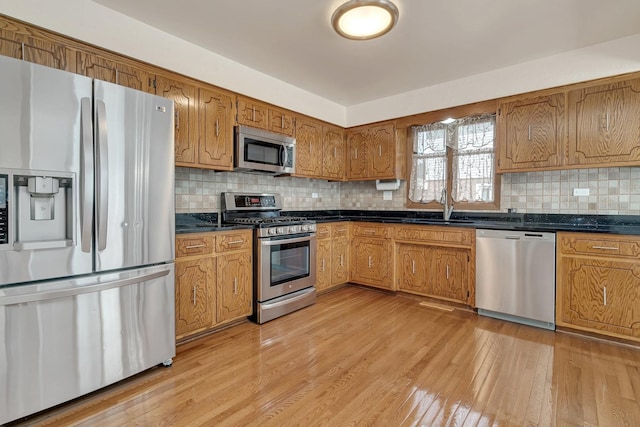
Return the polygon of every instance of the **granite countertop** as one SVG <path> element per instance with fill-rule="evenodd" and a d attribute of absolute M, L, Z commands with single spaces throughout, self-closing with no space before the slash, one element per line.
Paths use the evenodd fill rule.
<path fill-rule="evenodd" d="M 443 221 L 441 212 L 403 211 L 336 210 L 317 210 L 315 211 L 283 211 L 281 215 L 299 216 L 306 217 L 317 222 L 358 221 L 400 224 L 441 225 L 487 229 L 554 232 L 561 231 L 575 231 L 619 234 L 640 235 L 640 215 L 590 215 L 568 214 L 530 214 L 454 212 L 449 221 Z M 218 224 L 218 213 L 189 213 L 187 214 L 176 214 L 176 234 L 220 231 L 238 229 L 252 229 L 252 225 L 234 225 Z"/>

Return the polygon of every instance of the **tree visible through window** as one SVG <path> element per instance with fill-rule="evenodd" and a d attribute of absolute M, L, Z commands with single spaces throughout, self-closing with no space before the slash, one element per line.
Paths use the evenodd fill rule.
<path fill-rule="evenodd" d="M 427 204 L 434 202 L 442 202 L 442 192 L 445 188 L 454 203 L 487 208 L 498 207 L 495 188 L 496 183 L 495 164 L 495 115 L 481 115 L 462 118 L 448 124 L 440 122 L 413 127 L 413 149 L 409 199 L 413 202 Z"/>

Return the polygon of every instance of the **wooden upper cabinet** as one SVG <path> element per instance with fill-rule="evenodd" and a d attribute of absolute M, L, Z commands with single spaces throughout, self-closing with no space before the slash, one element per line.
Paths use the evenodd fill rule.
<path fill-rule="evenodd" d="M 604 165 L 613 166 L 636 165 L 640 164 L 640 79 L 632 79 L 614 83 L 595 86 L 570 91 L 568 96 L 569 118 L 569 134 L 568 164 L 584 166 L 590 165 L 602 167 Z"/>
<path fill-rule="evenodd" d="M 232 94 L 224 91 L 219 91 L 207 88 L 200 88 L 198 93 L 199 107 L 199 138 L 197 163 L 201 167 L 222 170 L 233 170 L 234 109 L 234 98 Z"/>
<path fill-rule="evenodd" d="M 285 112 L 286 111 L 274 108 L 269 108 L 268 113 L 268 119 L 269 123 L 268 130 L 290 136 L 294 135 L 295 126 L 295 122 L 293 114 Z"/>
<path fill-rule="evenodd" d="M 498 108 L 498 137 L 499 151 L 498 172 L 506 172 L 530 170 L 560 166 L 562 161 L 562 153 L 566 143 L 565 122 L 565 93 L 559 93 L 546 96 L 522 98 L 500 104 Z"/>
<path fill-rule="evenodd" d="M 343 180 L 345 177 L 345 153 L 344 130 L 337 127 L 327 126 L 323 126 L 322 135 L 322 146 L 323 150 L 322 157 L 322 176 L 327 179 L 334 180 Z"/>
<path fill-rule="evenodd" d="M 158 75 L 156 78 L 156 94 L 174 101 L 175 111 L 174 113 L 175 117 L 174 129 L 175 133 L 175 158 L 177 166 L 184 166 L 195 167 L 197 160 L 198 139 L 197 132 L 197 91 L 196 87 L 188 82 L 184 82 Z"/>
<path fill-rule="evenodd" d="M 155 93 L 155 89 L 151 83 L 152 82 L 151 75 L 146 71 L 133 65 L 85 52 L 77 52 L 77 60 L 76 67 L 78 73 L 89 77 L 117 84 L 146 92 Z"/>
<path fill-rule="evenodd" d="M 267 105 L 238 95 L 237 100 L 237 124 L 250 126 L 262 129 L 269 129 L 268 109 Z"/>
<path fill-rule="evenodd" d="M 306 119 L 300 118 L 296 122 L 296 147 L 295 154 L 296 158 L 295 165 L 295 175 L 302 177 L 321 177 L 322 173 L 322 155 L 323 151 L 322 130 L 322 124 L 318 122 Z"/>
<path fill-rule="evenodd" d="M 354 180 L 393 179 L 399 178 L 404 179 L 406 167 L 405 150 L 406 138 L 399 140 L 397 131 L 393 122 L 363 126 L 346 130 L 348 152 L 347 157 L 347 179 Z"/>
<path fill-rule="evenodd" d="M 67 48 L 64 44 L 54 41 L 45 33 L 31 27 L 24 26 L 18 23 L 5 19 L 0 19 L 0 55 L 9 56 L 18 59 L 62 70 L 75 72 L 75 63 L 72 50 Z"/>

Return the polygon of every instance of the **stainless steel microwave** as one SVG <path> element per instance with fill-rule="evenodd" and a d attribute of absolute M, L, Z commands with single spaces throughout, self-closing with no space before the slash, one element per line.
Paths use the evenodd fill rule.
<path fill-rule="evenodd" d="M 269 173 L 274 175 L 283 174 L 291 174 L 295 172 L 295 146 L 296 142 L 295 138 L 259 129 L 246 126 L 236 126 L 235 130 L 234 171 L 253 171 Z"/>

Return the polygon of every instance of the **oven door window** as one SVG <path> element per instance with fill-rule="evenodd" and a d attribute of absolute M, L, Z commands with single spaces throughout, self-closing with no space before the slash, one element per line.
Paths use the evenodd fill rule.
<path fill-rule="evenodd" d="M 302 278 L 310 276 L 310 241 L 303 241 L 305 242 L 285 243 L 271 246 L 271 287 Z"/>

